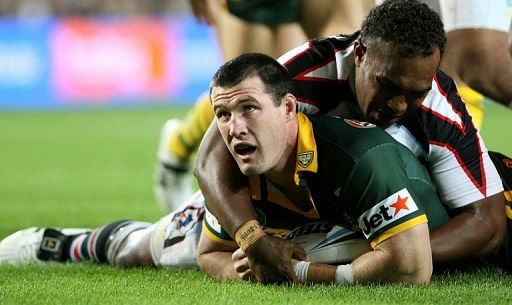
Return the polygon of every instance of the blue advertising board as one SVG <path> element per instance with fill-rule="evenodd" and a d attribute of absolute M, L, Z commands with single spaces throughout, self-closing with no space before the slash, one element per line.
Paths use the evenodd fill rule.
<path fill-rule="evenodd" d="M 199 24 L 189 15 L 174 16 L 136 20 L 126 19 L 59 19 L 37 20 L 0 19 L 0 109 L 32 109 L 62 107 L 137 104 L 151 105 L 159 103 L 190 104 L 203 92 L 207 90 L 211 77 L 223 61 L 212 30 L 205 25 Z"/>
<path fill-rule="evenodd" d="M 52 21 L 48 20 L 32 20 L 0 19 L 0 107 L 4 108 L 43 107 L 51 106 L 53 103 L 53 96 L 50 88 L 49 67 L 49 52 L 47 35 L 52 25 Z"/>

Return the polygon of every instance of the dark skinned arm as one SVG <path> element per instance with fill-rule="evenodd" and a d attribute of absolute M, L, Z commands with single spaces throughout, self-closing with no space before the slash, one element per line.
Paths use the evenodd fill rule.
<path fill-rule="evenodd" d="M 245 223 L 250 220 L 256 220 L 256 215 L 251 202 L 247 179 L 241 172 L 224 144 L 214 121 L 205 135 L 199 149 L 194 173 L 211 212 L 216 215 L 223 227 L 230 236 L 234 237 L 237 230 Z M 251 270 L 258 281 L 265 283 L 296 281 L 291 264 L 291 257 L 303 261 L 306 257 L 303 249 L 288 241 L 278 238 L 265 235 L 248 248 L 246 252 Z"/>
<path fill-rule="evenodd" d="M 253 207 L 250 201 L 250 194 L 248 186 L 248 179 L 240 171 L 236 163 L 229 152 L 222 139 L 214 120 L 206 133 L 202 141 L 198 150 L 198 155 L 194 170 L 194 174 L 197 179 L 199 186 L 208 204 L 210 211 L 218 218 L 224 229 L 233 239 L 237 230 L 247 221 L 256 219 L 256 215 Z"/>
<path fill-rule="evenodd" d="M 435 230 L 431 232 L 430 237 L 434 263 L 444 263 L 458 259 L 474 257 L 482 257 L 490 255 L 496 252 L 500 246 L 505 232 L 506 226 L 505 205 L 503 193 L 500 193 L 475 202 L 469 205 L 456 210 L 456 215 L 447 222 Z"/>

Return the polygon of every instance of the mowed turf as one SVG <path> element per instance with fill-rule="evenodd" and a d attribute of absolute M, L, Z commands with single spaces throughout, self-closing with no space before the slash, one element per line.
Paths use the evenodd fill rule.
<path fill-rule="evenodd" d="M 95 227 L 119 218 L 131 218 L 154 222 L 162 215 L 154 199 L 152 191 L 152 175 L 160 127 L 167 118 L 184 115 L 185 109 L 161 108 L 157 109 L 125 109 L 51 112 L 0 113 L 0 239 L 21 228 L 33 226 Z M 177 271 L 135 268 L 124 270 L 88 263 L 80 265 L 51 265 L 16 267 L 0 266 L 0 304 L 247 304 L 475 304 L 512 304 L 512 276 L 499 273 L 494 270 L 480 270 L 469 274 L 447 275 L 436 275 L 429 287 L 410 287 L 391 285 L 382 287 L 288 286 L 264 285 L 215 281 L 197 271 Z M 489 148 L 512 155 L 512 110 L 489 104 L 482 134 Z"/>

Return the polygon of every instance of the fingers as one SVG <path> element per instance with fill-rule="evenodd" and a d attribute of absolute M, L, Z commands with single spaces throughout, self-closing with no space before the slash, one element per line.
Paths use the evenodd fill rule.
<path fill-rule="evenodd" d="M 235 270 L 238 274 L 239 278 L 243 280 L 250 281 L 254 279 L 253 273 L 252 272 L 249 266 L 249 261 L 245 253 L 239 247 L 232 255 L 232 259 L 234 263 L 234 268 Z"/>
<path fill-rule="evenodd" d="M 250 270 L 248 258 L 243 258 L 243 259 L 235 261 L 234 262 L 234 267 L 236 272 L 240 273 Z"/>
<path fill-rule="evenodd" d="M 307 256 L 303 248 L 287 240 L 267 235 L 261 238 L 248 249 L 247 259 L 247 263 L 257 281 L 263 283 L 288 283 L 293 282 L 298 283 L 299 281 L 294 272 L 291 262 L 292 257 L 298 260 L 307 260 Z M 242 257 L 240 253 L 236 253 L 237 257 Z M 245 264 L 245 257 L 243 261 Z"/>
<path fill-rule="evenodd" d="M 297 245 L 293 244 L 292 253 L 291 258 L 296 259 L 302 261 L 309 261 L 309 256 L 308 258 L 307 254 L 303 248 Z"/>
<path fill-rule="evenodd" d="M 246 281 L 255 281 L 255 278 L 253 274 L 250 269 L 244 272 L 238 273 L 240 279 Z"/>
<path fill-rule="evenodd" d="M 232 260 L 235 261 L 240 260 L 246 257 L 246 255 L 242 249 L 238 248 L 235 252 L 233 252 L 232 256 Z"/>

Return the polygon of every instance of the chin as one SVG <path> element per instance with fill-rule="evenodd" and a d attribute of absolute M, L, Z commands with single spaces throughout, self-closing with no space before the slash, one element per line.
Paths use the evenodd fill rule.
<path fill-rule="evenodd" d="M 240 166 L 239 168 L 243 175 L 247 176 L 251 176 L 260 175 L 264 173 L 261 168 L 252 166 Z"/>

